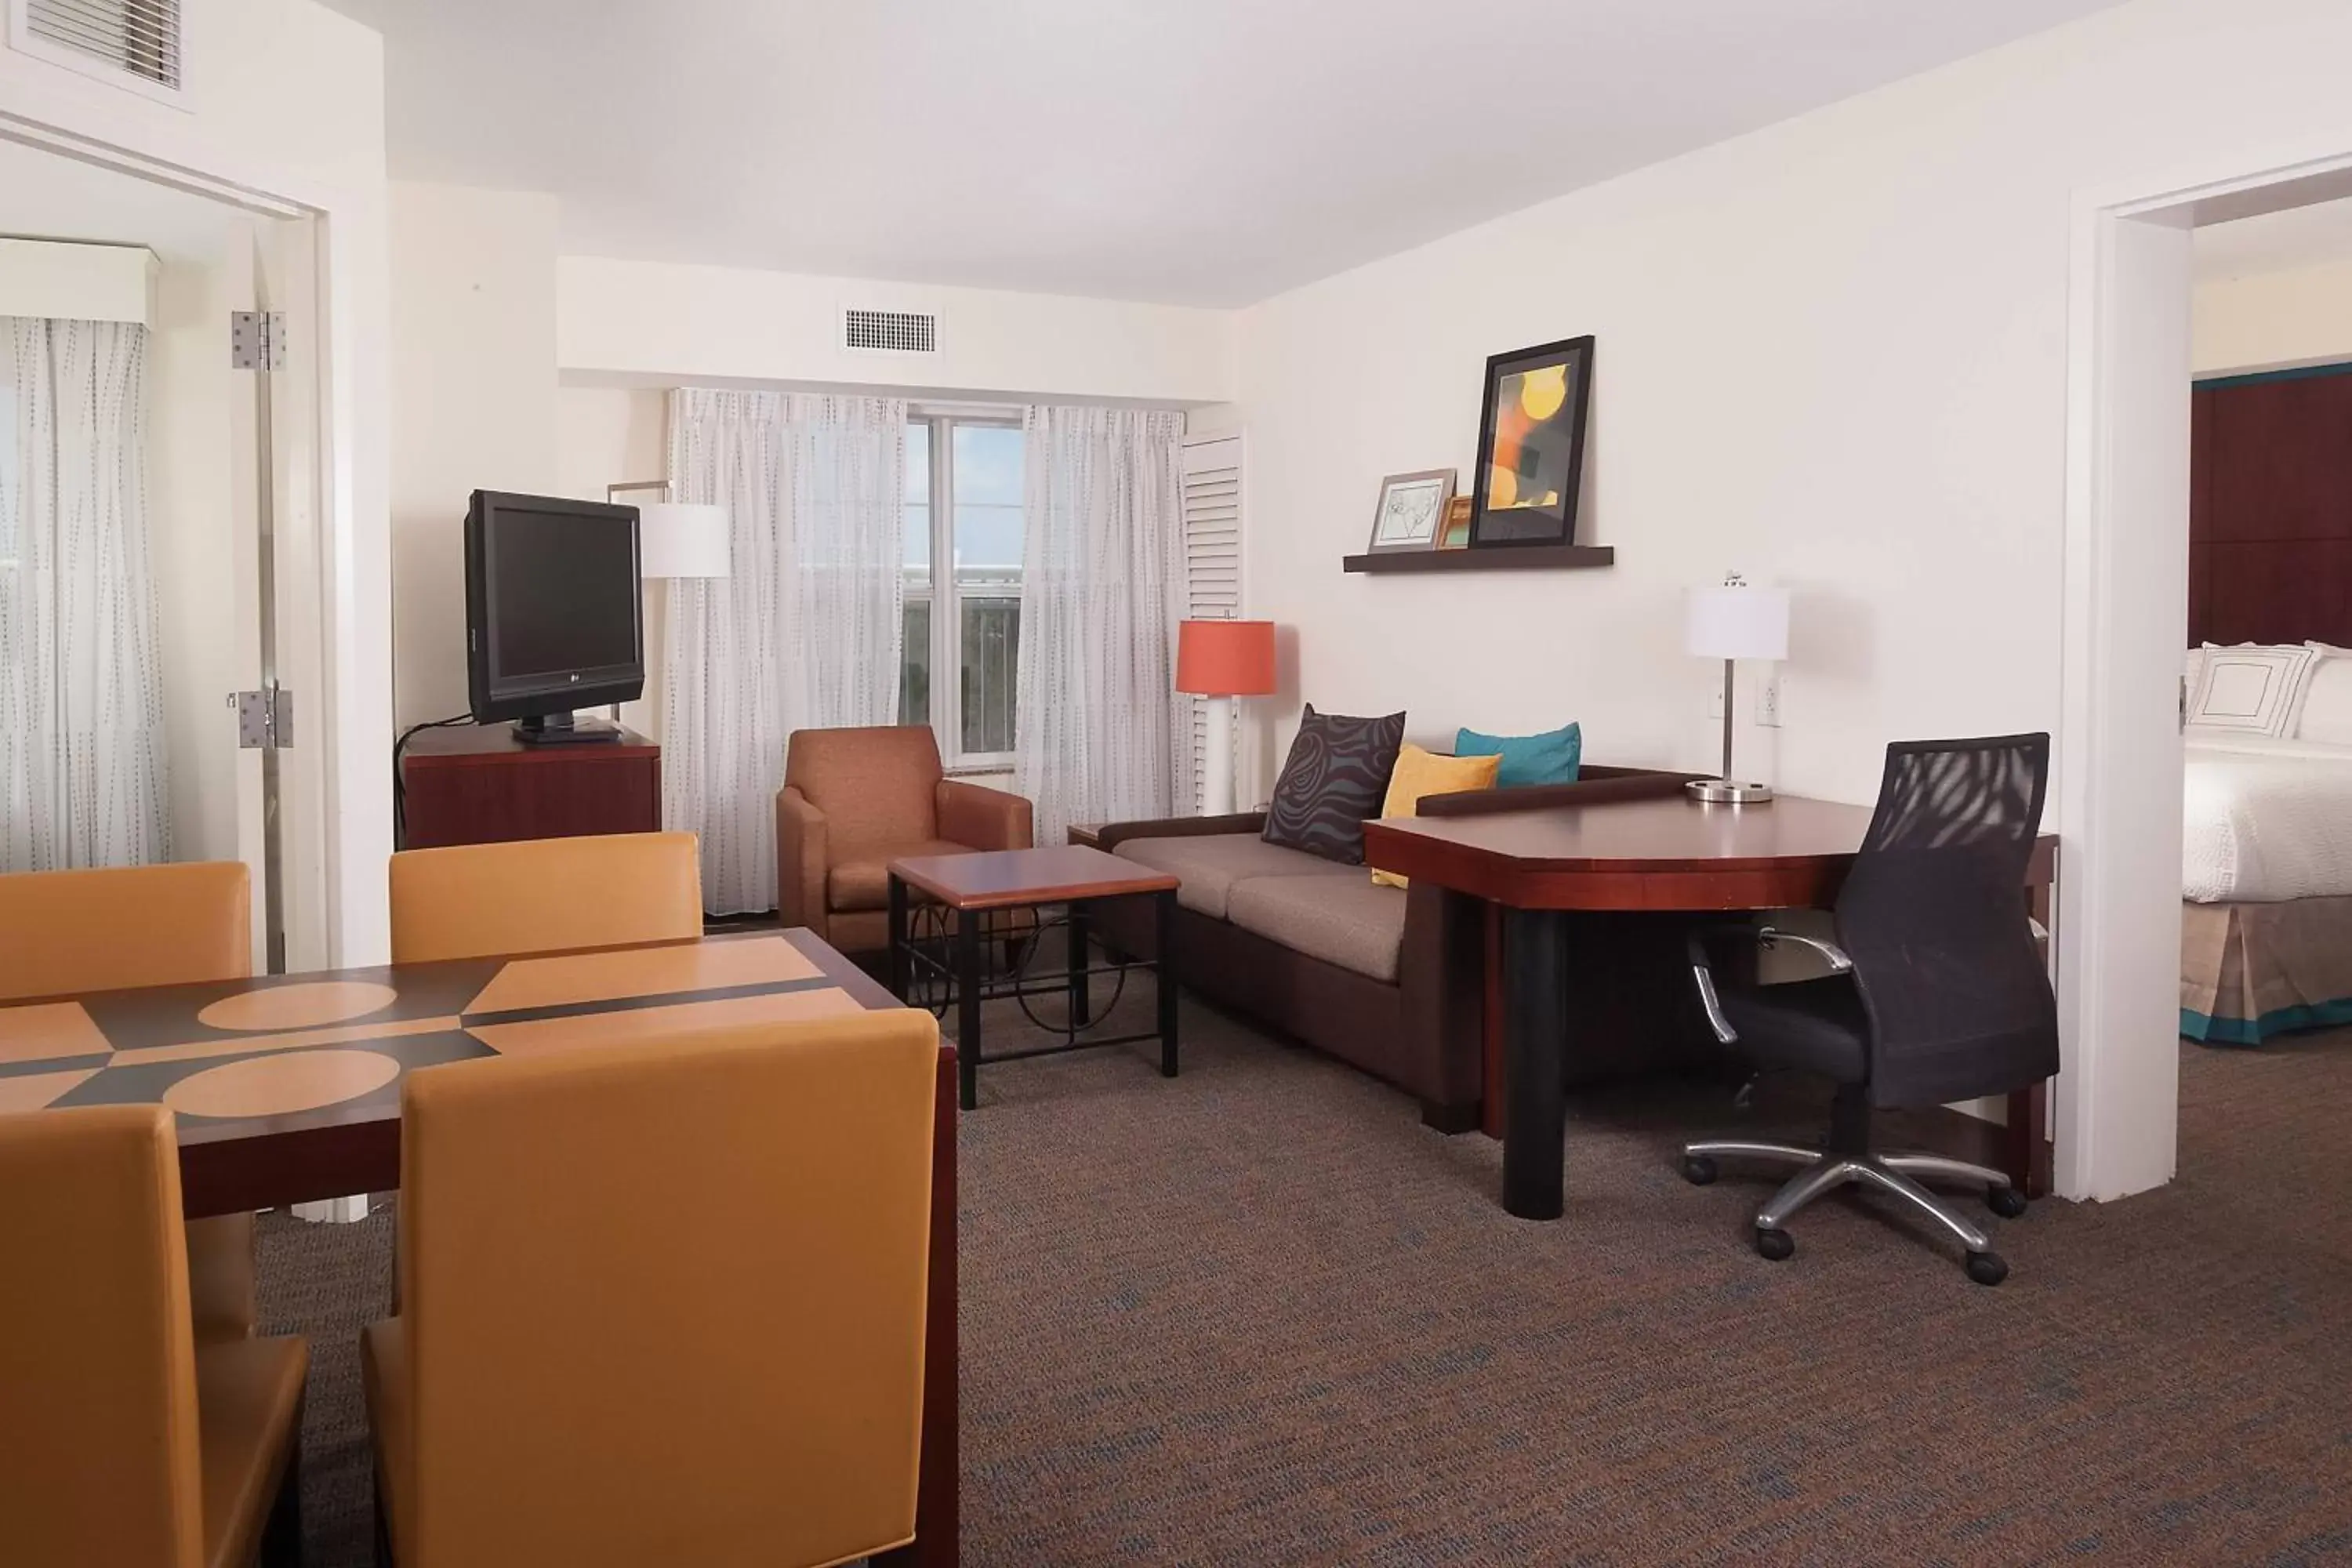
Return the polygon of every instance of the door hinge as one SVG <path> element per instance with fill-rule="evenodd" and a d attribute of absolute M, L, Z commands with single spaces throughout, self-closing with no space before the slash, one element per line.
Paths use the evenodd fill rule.
<path fill-rule="evenodd" d="M 292 693 L 284 688 L 272 687 L 263 690 L 238 691 L 228 696 L 226 704 L 236 710 L 238 721 L 238 742 L 240 749 L 284 750 L 294 745 Z"/>
<path fill-rule="evenodd" d="M 286 317 L 282 311 L 232 311 L 231 316 L 232 369 L 277 371 L 283 368 L 286 345 Z"/>

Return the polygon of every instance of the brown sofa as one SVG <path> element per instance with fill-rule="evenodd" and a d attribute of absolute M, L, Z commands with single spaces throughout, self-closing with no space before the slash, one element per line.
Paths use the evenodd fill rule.
<path fill-rule="evenodd" d="M 1483 902 L 1422 882 L 1405 889 L 1373 885 L 1368 870 L 1263 842 L 1263 813 L 1115 824 L 1096 830 L 1098 847 L 1179 876 L 1175 971 L 1184 985 L 1386 1080 L 1417 1098 L 1427 1124 L 1451 1133 L 1478 1126 L 1485 1089 L 1486 916 Z M 1591 1037 L 1610 1041 L 1654 1035 L 1677 973 L 1664 932 L 1636 921 L 1609 953 L 1591 956 L 1624 983 L 1591 987 Z M 1417 809 L 1430 817 L 1476 815 L 1674 795 L 1695 774 L 1588 765 L 1574 784 L 1518 787 L 1423 797 Z M 1155 950 L 1147 912 L 1113 903 L 1096 917 L 1102 940 L 1119 950 L 1148 955 Z M 1605 1069 L 1604 1053 L 1592 1053 L 1570 1077 L 1588 1080 Z"/>
<path fill-rule="evenodd" d="M 788 741 L 785 779 L 776 800 L 779 915 L 784 926 L 804 926 L 842 952 L 882 952 L 887 947 L 887 865 L 902 857 L 1031 847 L 1033 840 L 1032 804 L 1021 796 L 944 777 L 933 731 L 926 725 L 799 730 Z"/>

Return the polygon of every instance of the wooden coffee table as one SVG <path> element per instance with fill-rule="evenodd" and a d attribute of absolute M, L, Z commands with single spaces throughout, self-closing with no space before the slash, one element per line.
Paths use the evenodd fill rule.
<path fill-rule="evenodd" d="M 956 1037 L 960 1105 L 967 1112 L 976 1108 L 977 1070 L 983 1058 L 999 1062 L 1155 1039 L 1160 1044 L 1160 1072 L 1171 1079 L 1178 1074 L 1177 994 L 1171 959 L 1177 878 L 1098 849 L 1074 846 L 909 858 L 891 861 L 888 871 L 888 974 L 890 990 L 904 1002 L 916 969 L 928 970 L 948 982 L 957 1015 Z M 1045 985 L 1033 983 L 1019 969 L 992 981 L 982 965 L 989 915 L 1034 910 L 1058 905 L 1066 910 L 1070 955 L 1066 973 Z M 1062 1044 L 982 1055 L 981 1009 L 983 1001 L 1057 994 L 1066 997 L 1070 1019 Z M 1089 983 L 1092 975 L 1150 967 L 1158 978 L 1158 1028 L 1152 1032 L 1082 1039 L 1094 1022 Z M 1092 963 L 1087 916 L 1089 904 L 1118 898 L 1151 898 L 1155 907 L 1156 954 L 1152 960 L 1097 966 Z M 934 942 L 911 939 L 908 921 L 918 897 L 952 912 L 951 931 Z"/>

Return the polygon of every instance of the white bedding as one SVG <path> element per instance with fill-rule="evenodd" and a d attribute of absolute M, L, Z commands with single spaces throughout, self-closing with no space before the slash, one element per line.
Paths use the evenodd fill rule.
<path fill-rule="evenodd" d="M 2187 738 L 2183 851 L 2183 897 L 2196 902 L 2272 902 L 2301 898 L 2352 895 L 2352 746 L 2255 736 L 2192 734 Z"/>

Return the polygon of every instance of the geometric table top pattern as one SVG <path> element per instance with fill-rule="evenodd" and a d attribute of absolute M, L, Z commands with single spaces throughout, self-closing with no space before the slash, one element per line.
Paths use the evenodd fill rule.
<path fill-rule="evenodd" d="M 122 991 L 0 1006 L 0 1112 L 106 1103 L 162 1103 L 174 1110 L 183 1146 L 397 1117 L 401 1078 L 414 1068 L 476 1058 L 575 1049 L 736 1023 L 820 1016 L 896 1005 L 880 987 L 808 932 L 797 930 L 541 956 L 467 960 Z"/>

